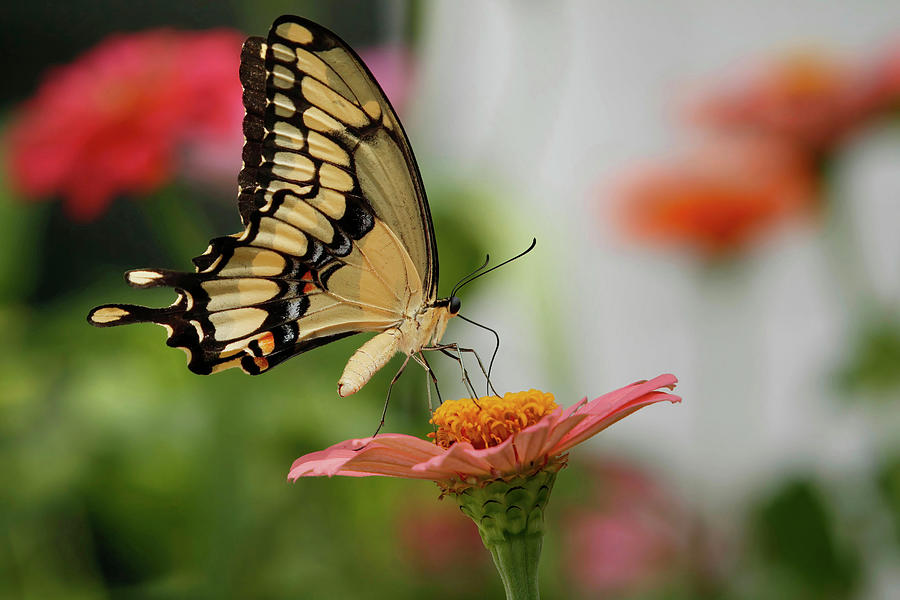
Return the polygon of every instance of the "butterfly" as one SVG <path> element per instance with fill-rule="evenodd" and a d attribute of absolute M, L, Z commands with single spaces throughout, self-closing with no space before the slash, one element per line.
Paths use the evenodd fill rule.
<path fill-rule="evenodd" d="M 457 296 L 437 299 L 438 257 L 433 226 L 422 180 L 407 136 L 382 89 L 357 54 L 332 31 L 300 17 L 282 16 L 275 20 L 266 39 L 251 37 L 242 46 L 240 72 L 245 107 L 243 165 L 239 175 L 238 205 L 244 227 L 242 233 L 213 239 L 205 252 L 193 260 L 196 273 L 146 268 L 126 272 L 127 283 L 136 288 L 169 287 L 176 291 L 176 301 L 165 309 L 116 303 L 96 307 L 88 314 L 89 323 L 101 327 L 149 322 L 165 327 L 168 346 L 185 350 L 190 371 L 206 375 L 237 366 L 248 374 L 260 374 L 291 357 L 344 337 L 363 332 L 378 332 L 351 356 L 337 384 L 342 397 L 356 392 L 399 351 L 410 357 L 439 345 L 449 320 L 461 310 Z"/>

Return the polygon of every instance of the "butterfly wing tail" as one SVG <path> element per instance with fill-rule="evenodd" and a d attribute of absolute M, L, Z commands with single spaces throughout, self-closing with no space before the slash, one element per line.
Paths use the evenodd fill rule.
<path fill-rule="evenodd" d="M 161 325 L 171 325 L 172 318 L 178 311 L 183 312 L 186 307 L 184 294 L 179 292 L 177 300 L 171 306 L 157 309 L 138 305 L 124 304 L 109 304 L 96 307 L 89 312 L 87 319 L 90 324 L 99 327 L 105 327 L 149 322 Z M 141 269 L 126 272 L 126 280 L 132 287 L 145 288 L 163 286 L 178 287 L 179 279 L 186 274 L 152 269 Z"/>
<path fill-rule="evenodd" d="M 141 269 L 129 271 L 125 274 L 126 281 L 134 288 L 168 287 L 176 288 L 177 299 L 171 305 L 161 308 L 155 308 L 131 304 L 106 304 L 94 308 L 87 314 L 87 322 L 97 327 L 108 327 L 141 323 L 154 323 L 166 329 L 168 346 L 181 348 L 188 356 L 188 366 L 191 371 L 201 374 L 207 374 L 213 371 L 214 367 L 200 347 L 204 336 L 199 324 L 186 318 L 193 305 L 192 295 L 185 288 L 191 289 L 191 278 L 197 279 L 195 274 L 156 269 Z"/>
<path fill-rule="evenodd" d="M 109 304 L 96 307 L 89 312 L 87 319 L 90 324 L 99 327 L 106 327 L 149 322 L 163 325 L 167 324 L 167 309 L 155 309 L 138 305 L 124 304 Z"/>
<path fill-rule="evenodd" d="M 98 328 L 141 323 L 154 323 L 166 329 L 168 346 L 180 348 L 188 355 L 188 369 L 199 374 L 209 374 L 236 366 L 249 374 L 259 374 L 291 357 L 360 331 L 381 328 L 382 323 L 347 322 L 340 304 L 331 305 L 310 270 L 303 276 L 291 274 L 286 277 L 259 277 L 260 269 L 267 269 L 270 263 L 258 264 L 259 253 L 268 251 L 259 250 L 249 258 L 237 260 L 234 265 L 225 260 L 231 273 L 239 272 L 239 277 L 217 277 L 221 271 L 193 273 L 156 269 L 142 269 L 126 272 L 126 279 L 130 286 L 140 288 L 165 287 L 174 288 L 176 300 L 167 307 L 155 308 L 130 304 L 108 304 L 96 307 L 87 314 L 87 321 Z M 301 323 L 312 302 L 314 297 L 319 308 L 314 307 L 304 328 Z"/>

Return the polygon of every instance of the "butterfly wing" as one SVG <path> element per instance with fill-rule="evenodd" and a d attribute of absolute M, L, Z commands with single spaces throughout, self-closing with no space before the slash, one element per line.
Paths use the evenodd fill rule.
<path fill-rule="evenodd" d="M 435 298 L 437 278 L 437 255 L 430 215 L 421 180 L 407 137 L 386 97 L 358 56 L 332 32 L 301 18 L 285 16 L 275 20 L 267 40 L 251 38 L 243 45 L 240 74 L 245 103 L 243 166 L 239 176 L 239 207 L 245 228 L 241 234 L 214 239 L 205 253 L 194 259 L 196 273 L 149 269 L 128 272 L 126 279 L 133 287 L 175 287 L 178 299 L 169 307 L 157 309 L 134 305 L 113 304 L 94 308 L 87 319 L 99 327 L 151 321 L 167 328 L 168 345 L 186 350 L 190 370 L 203 374 L 237 366 L 255 375 L 294 355 L 354 333 L 383 330 L 397 325 L 409 314 Z"/>
<path fill-rule="evenodd" d="M 293 127 L 309 134 L 307 156 L 345 168 L 353 177 L 357 193 L 367 200 L 374 213 L 398 235 L 421 276 L 427 299 L 436 297 L 438 270 L 436 245 L 430 213 L 418 168 L 407 137 L 389 101 L 363 62 L 352 49 L 332 32 L 310 21 L 295 16 L 282 16 L 273 23 L 265 49 L 266 97 L 272 109 L 266 120 L 276 136 L 289 137 Z M 258 123 L 251 116 L 250 106 L 261 99 L 257 93 L 247 91 L 255 80 L 252 73 L 260 73 L 245 50 L 242 72 L 248 116 L 245 122 L 246 139 L 259 139 Z M 262 200 L 246 198 L 244 184 L 259 181 L 255 155 L 248 160 L 245 147 L 245 168 L 242 172 L 242 207 L 257 205 Z M 276 151 L 281 145 L 277 139 L 263 147 Z M 349 155 L 349 166 L 346 158 L 328 142 L 334 142 Z M 335 173 L 327 164 L 324 178 Z"/>

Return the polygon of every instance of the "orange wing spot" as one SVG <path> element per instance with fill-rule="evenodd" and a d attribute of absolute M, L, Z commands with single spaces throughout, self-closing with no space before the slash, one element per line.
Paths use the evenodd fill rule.
<path fill-rule="evenodd" d="M 306 283 L 303 289 L 303 293 L 309 293 L 316 290 L 317 288 L 316 284 L 310 283 Z"/>
<path fill-rule="evenodd" d="M 275 348 L 275 343 L 273 334 L 271 332 L 267 332 L 258 339 L 258 343 L 261 349 L 264 354 L 269 354 L 273 352 Z"/>
<path fill-rule="evenodd" d="M 301 281 L 313 281 L 313 279 L 311 271 L 307 271 L 301 278 Z"/>
<path fill-rule="evenodd" d="M 269 365 L 268 360 L 263 357 L 254 357 L 254 361 L 258 368 L 262 371 L 268 369 Z"/>

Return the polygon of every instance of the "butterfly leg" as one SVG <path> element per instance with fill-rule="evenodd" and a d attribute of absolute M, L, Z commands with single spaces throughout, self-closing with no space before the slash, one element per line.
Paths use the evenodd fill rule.
<path fill-rule="evenodd" d="M 459 348 L 459 351 L 463 352 L 472 353 L 475 357 L 478 364 L 486 380 L 486 393 L 491 393 L 492 391 L 495 396 L 500 396 L 494 387 L 489 375 L 490 371 L 485 369 L 484 365 L 479 355 L 476 350 L 469 348 Z"/>
<path fill-rule="evenodd" d="M 438 397 L 439 404 L 443 403 L 442 397 L 440 392 L 436 375 L 427 360 L 424 354 L 420 351 L 417 355 L 412 355 L 412 357 L 416 362 L 422 366 L 434 387 Z M 430 384 L 428 388 L 429 392 L 429 409 L 432 409 L 430 393 Z"/>
<path fill-rule="evenodd" d="M 486 391 L 495 395 L 499 395 L 492 383 L 489 375 L 489 371 L 485 369 L 484 365 L 479 355 L 476 350 L 469 348 L 463 348 L 454 342 L 453 344 L 444 344 L 426 348 L 430 350 L 439 350 L 443 353 L 461 362 L 461 352 L 473 354 L 485 378 L 487 386 Z M 457 354 L 455 355 L 449 352 L 449 350 L 455 350 Z"/>
<path fill-rule="evenodd" d="M 419 356 L 413 355 L 409 356 L 425 369 L 427 399 L 429 410 L 429 414 L 433 414 L 433 406 L 431 388 L 432 381 L 434 381 L 436 387 L 436 381 L 433 376 L 433 373 L 429 373 L 429 368 L 424 364 Z M 432 378 L 428 376 L 432 374 Z"/>
<path fill-rule="evenodd" d="M 437 350 L 458 362 L 461 370 L 461 378 L 462 382 L 466 388 L 468 394 L 473 398 L 477 398 L 477 394 L 466 369 L 461 354 L 459 353 L 458 346 L 453 344 L 449 344 L 447 345 L 434 346 L 422 348 L 424 350 Z M 456 349 L 458 353 L 455 354 L 449 351 L 452 349 Z"/>
<path fill-rule="evenodd" d="M 433 414 L 435 409 L 432 401 L 431 384 L 433 383 L 438 399 L 439 405 L 444 403 L 440 391 L 436 375 L 421 350 L 417 355 L 413 355 L 412 358 L 424 368 L 426 375 L 426 385 L 428 401 L 429 414 Z"/>
<path fill-rule="evenodd" d="M 404 371 L 411 357 L 408 355 L 398 371 L 390 382 L 379 424 L 372 436 L 375 437 L 380 431 L 384 424 L 393 386 L 397 382 Z"/>

